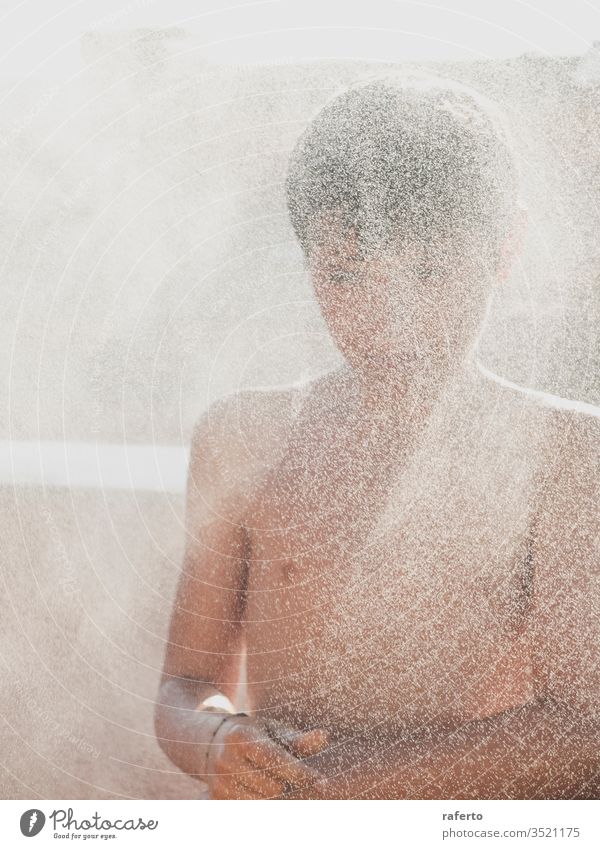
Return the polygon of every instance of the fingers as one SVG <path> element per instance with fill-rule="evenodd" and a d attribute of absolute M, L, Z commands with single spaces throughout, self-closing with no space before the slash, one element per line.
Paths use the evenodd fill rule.
<path fill-rule="evenodd" d="M 285 794 L 286 786 L 285 781 L 276 779 L 263 769 L 257 770 L 249 760 L 239 750 L 228 757 L 227 770 L 215 775 L 211 782 L 211 798 L 229 798 L 233 799 L 242 798 L 264 799 L 281 797 Z"/>
<path fill-rule="evenodd" d="M 254 799 L 283 798 L 296 789 L 313 785 L 320 775 L 299 759 L 316 753 L 327 745 L 327 734 L 319 728 L 308 732 L 294 731 L 281 723 L 271 721 L 262 725 L 238 720 L 236 724 L 225 725 L 215 759 L 216 770 L 211 786 L 211 798 Z"/>
<path fill-rule="evenodd" d="M 245 757 L 244 762 L 246 771 L 239 776 L 238 780 L 249 789 L 258 794 L 263 798 L 277 798 L 284 795 L 286 788 L 286 783 L 282 780 L 278 780 L 274 777 L 265 769 L 258 769 Z"/>
<path fill-rule="evenodd" d="M 282 743 L 294 754 L 298 757 L 307 757 L 317 753 L 327 746 L 328 739 L 327 732 L 321 729 L 313 729 L 309 731 L 300 731 L 289 728 L 279 721 L 267 720 L 265 723 L 268 733 L 278 741 Z"/>
<path fill-rule="evenodd" d="M 231 772 L 219 776 L 214 783 L 216 792 L 220 794 L 217 798 L 235 798 L 272 799 L 281 798 L 285 795 L 287 787 L 285 781 L 276 779 L 263 769 L 258 770 L 244 757 L 239 757 L 234 763 L 230 763 Z"/>
<path fill-rule="evenodd" d="M 210 798 L 214 800 L 252 800 L 260 798 L 248 788 L 244 787 L 238 782 L 219 782 L 214 785 L 211 791 Z"/>
<path fill-rule="evenodd" d="M 267 740 L 249 742 L 244 747 L 244 754 L 251 763 L 257 767 L 268 770 L 274 777 L 290 783 L 302 785 L 315 780 L 318 776 L 316 772 L 309 767 L 301 763 L 297 758 L 275 743 Z"/>
<path fill-rule="evenodd" d="M 315 729 L 308 732 L 300 733 L 296 734 L 289 744 L 292 752 L 298 757 L 306 757 L 316 754 L 326 747 L 328 742 L 327 733 L 320 729 Z"/>

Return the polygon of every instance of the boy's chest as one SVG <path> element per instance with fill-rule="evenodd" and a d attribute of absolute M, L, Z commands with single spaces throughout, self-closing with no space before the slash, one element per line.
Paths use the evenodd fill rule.
<path fill-rule="evenodd" d="M 383 572 L 390 586 L 396 583 L 430 586 L 489 581 L 497 576 L 526 537 L 535 505 L 536 470 L 541 459 L 526 430 L 503 433 L 497 425 L 481 432 L 470 427 L 450 441 L 445 432 L 427 434 L 416 447 L 403 448 L 400 440 L 357 439 L 352 431 L 311 435 L 292 444 L 283 462 L 266 480 L 249 511 L 255 582 L 301 594 L 303 585 L 325 592 L 354 579 Z"/>
<path fill-rule="evenodd" d="M 523 674 L 524 659 L 508 660 L 528 605 L 528 532 L 532 502 L 533 467 L 509 446 L 501 453 L 486 444 L 480 451 L 416 453 L 399 464 L 364 463 L 364 453 L 338 452 L 333 468 L 320 461 L 327 455 L 315 449 L 311 466 L 300 469 L 301 456 L 291 454 L 257 500 L 254 516 L 246 617 L 249 681 L 272 681 L 267 685 L 253 685 L 256 702 L 264 706 L 294 703 L 298 723 L 317 716 L 332 717 L 350 692 L 356 694 L 365 708 L 365 721 L 380 709 L 383 718 L 398 710 L 404 716 L 424 716 L 428 710 L 450 715 L 476 715 L 491 706 L 511 703 Z"/>
<path fill-rule="evenodd" d="M 361 705 L 352 717 L 369 722 L 378 710 L 382 716 L 478 715 L 514 704 L 526 697 L 528 657 L 515 647 L 519 642 L 531 594 L 532 564 L 529 534 L 536 503 L 536 473 L 543 460 L 539 449 L 543 436 L 517 412 L 495 408 L 485 421 L 441 417 L 409 445 L 396 435 L 357 438 L 350 429 L 296 439 L 278 468 L 267 478 L 247 517 L 252 546 L 245 620 L 249 679 L 256 705 L 293 705 L 281 717 L 304 722 L 346 711 L 349 694 L 355 694 Z"/>

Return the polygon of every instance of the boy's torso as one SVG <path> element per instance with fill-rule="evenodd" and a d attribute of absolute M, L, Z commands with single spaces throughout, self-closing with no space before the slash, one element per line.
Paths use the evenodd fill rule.
<path fill-rule="evenodd" d="M 339 374 L 318 383 L 310 391 L 292 419 L 280 455 L 253 496 L 246 514 L 250 551 L 245 616 L 249 708 L 297 727 L 326 727 L 334 736 L 379 729 L 383 733 L 437 723 L 461 723 L 498 712 L 531 699 L 532 687 L 526 627 L 532 580 L 531 531 L 546 442 L 544 414 L 529 402 L 482 378 L 473 391 L 452 393 L 436 407 L 423 428 L 409 409 L 397 417 L 380 418 L 360 412 L 347 375 Z"/>

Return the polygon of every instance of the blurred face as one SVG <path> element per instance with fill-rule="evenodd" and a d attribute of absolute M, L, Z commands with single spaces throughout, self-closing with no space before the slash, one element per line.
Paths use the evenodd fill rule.
<path fill-rule="evenodd" d="M 354 244 L 329 238 L 311 252 L 310 265 L 315 292 L 323 315 L 335 343 L 351 367 L 370 379 L 386 379 L 427 366 L 438 369 L 450 367 L 462 355 L 478 333 L 491 289 L 490 271 L 482 268 L 476 251 L 466 250 L 459 240 L 436 244 L 436 251 L 428 250 L 428 262 L 416 245 L 379 253 L 375 258 L 362 258 Z"/>

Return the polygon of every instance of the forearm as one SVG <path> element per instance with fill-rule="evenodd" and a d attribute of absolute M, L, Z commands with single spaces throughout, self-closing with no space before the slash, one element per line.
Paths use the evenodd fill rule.
<path fill-rule="evenodd" d="M 222 694 L 212 685 L 196 681 L 172 678 L 165 680 L 160 689 L 155 711 L 155 731 L 160 746 L 175 765 L 191 776 L 203 781 L 207 781 L 206 766 L 211 742 L 227 711 L 211 707 L 204 707 L 204 702 L 213 696 Z"/>
<path fill-rule="evenodd" d="M 356 759 L 351 767 L 331 776 L 323 785 L 323 796 L 330 798 L 457 798 L 461 799 L 508 798 L 600 798 L 600 732 L 598 724 L 548 702 L 537 701 L 487 719 L 473 722 L 452 731 L 428 733 L 382 746 Z"/>

